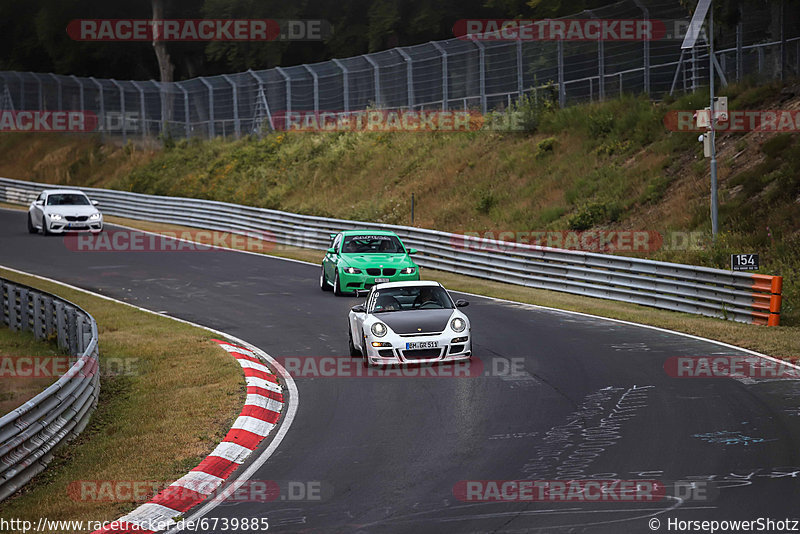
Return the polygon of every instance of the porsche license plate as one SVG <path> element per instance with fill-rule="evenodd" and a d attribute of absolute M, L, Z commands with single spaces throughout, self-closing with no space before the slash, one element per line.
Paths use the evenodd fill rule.
<path fill-rule="evenodd" d="M 375 283 L 381 283 L 388 282 L 391 280 L 388 278 L 375 278 Z"/>
<path fill-rule="evenodd" d="M 433 348 L 438 348 L 439 346 L 438 341 L 425 341 L 421 342 L 406 342 L 406 350 L 411 350 Z"/>

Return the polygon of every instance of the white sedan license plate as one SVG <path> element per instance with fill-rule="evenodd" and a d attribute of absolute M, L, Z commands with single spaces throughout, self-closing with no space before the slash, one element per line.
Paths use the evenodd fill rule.
<path fill-rule="evenodd" d="M 388 282 L 391 280 L 388 278 L 375 278 L 375 283 L 379 283 Z"/>
<path fill-rule="evenodd" d="M 406 342 L 406 350 L 424 349 L 431 348 L 438 348 L 439 346 L 438 341 L 425 341 L 421 342 Z"/>

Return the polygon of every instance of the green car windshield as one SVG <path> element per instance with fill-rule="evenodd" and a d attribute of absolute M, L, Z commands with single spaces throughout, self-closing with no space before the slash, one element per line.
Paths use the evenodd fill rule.
<path fill-rule="evenodd" d="M 389 254 L 406 253 L 402 245 L 396 236 L 388 235 L 354 235 L 350 236 L 345 236 L 344 239 L 341 252 L 345 254 L 367 254 L 372 253 Z"/>

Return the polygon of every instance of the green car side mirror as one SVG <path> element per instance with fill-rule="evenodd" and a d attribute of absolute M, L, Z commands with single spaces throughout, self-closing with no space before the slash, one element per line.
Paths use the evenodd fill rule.
<path fill-rule="evenodd" d="M 327 252 L 331 254 L 336 254 L 336 252 L 335 248 L 328 248 Z"/>
<path fill-rule="evenodd" d="M 418 253 L 417 249 L 411 248 L 408 249 L 408 254 L 411 255 L 416 254 Z"/>

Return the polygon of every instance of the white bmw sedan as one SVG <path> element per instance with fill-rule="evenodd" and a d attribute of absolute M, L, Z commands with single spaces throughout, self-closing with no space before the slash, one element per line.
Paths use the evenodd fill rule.
<path fill-rule="evenodd" d="M 42 191 L 38 197 L 30 205 L 27 218 L 27 228 L 30 233 L 36 233 L 40 231 L 45 235 L 60 233 L 86 231 L 97 233 L 101 232 L 103 227 L 103 218 L 101 212 L 96 208 L 97 202 L 89 199 L 82 191 L 67 189 L 52 189 Z"/>
<path fill-rule="evenodd" d="M 467 360 L 472 355 L 470 322 L 466 315 L 458 309 L 469 305 L 465 300 L 454 301 L 442 285 L 434 281 L 408 281 L 402 282 L 376 284 L 370 291 L 365 304 L 354 306 L 349 313 L 349 343 L 351 356 L 361 356 L 365 366 Z"/>

